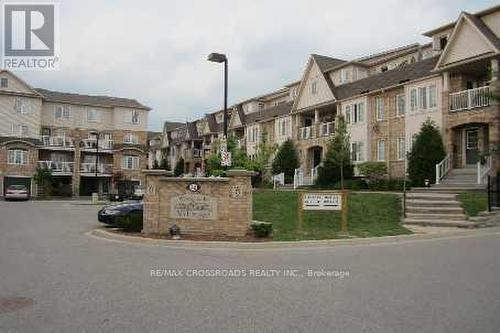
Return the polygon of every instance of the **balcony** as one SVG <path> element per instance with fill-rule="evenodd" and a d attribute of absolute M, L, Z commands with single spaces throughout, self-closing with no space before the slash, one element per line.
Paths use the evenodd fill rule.
<path fill-rule="evenodd" d="M 42 135 L 41 138 L 42 143 L 44 147 L 44 148 L 51 149 L 59 150 L 74 149 L 74 143 L 72 139 L 72 138 L 64 136 L 58 136 Z"/>
<path fill-rule="evenodd" d="M 450 102 L 450 111 L 453 112 L 465 111 L 481 107 L 485 107 L 490 105 L 490 95 L 489 86 L 486 86 L 457 92 L 449 94 Z"/>
<path fill-rule="evenodd" d="M 97 140 L 96 138 L 87 138 L 89 139 L 84 139 L 81 141 L 81 145 L 82 149 L 96 151 L 97 149 L 97 143 L 98 141 L 99 150 L 105 151 L 108 150 L 112 150 L 113 148 L 113 140 L 109 139 L 101 139 Z"/>
<path fill-rule="evenodd" d="M 299 138 L 300 140 L 304 140 L 311 139 L 312 137 L 313 128 L 312 126 L 309 126 L 305 127 L 299 128 Z"/>
<path fill-rule="evenodd" d="M 80 171 L 82 175 L 89 176 L 95 176 L 96 174 L 96 163 L 81 163 L 81 169 Z M 112 164 L 106 164 L 100 163 L 98 164 L 97 165 L 97 176 L 111 176 L 112 174 Z"/>
<path fill-rule="evenodd" d="M 43 168 L 46 168 L 50 170 L 54 176 L 61 175 L 67 175 L 71 176 L 73 172 L 74 168 L 74 162 L 52 161 L 38 161 L 39 166 Z"/>
<path fill-rule="evenodd" d="M 185 152 L 185 158 L 188 159 L 193 159 L 202 158 L 203 154 L 203 153 L 201 149 L 193 148 L 191 149 L 186 149 Z"/>
<path fill-rule="evenodd" d="M 332 135 L 334 131 L 334 122 L 326 122 L 320 124 L 320 136 L 322 136 L 324 137 Z"/>

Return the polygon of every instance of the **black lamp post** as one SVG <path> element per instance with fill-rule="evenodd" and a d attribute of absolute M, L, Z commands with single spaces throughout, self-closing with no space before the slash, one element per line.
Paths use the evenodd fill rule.
<path fill-rule="evenodd" d="M 228 60 L 225 54 L 216 53 L 212 53 L 208 56 L 207 60 L 212 62 L 223 63 L 224 63 L 224 115 L 223 122 L 224 138 L 227 139 L 228 118 L 227 111 L 227 107 L 228 85 Z"/>

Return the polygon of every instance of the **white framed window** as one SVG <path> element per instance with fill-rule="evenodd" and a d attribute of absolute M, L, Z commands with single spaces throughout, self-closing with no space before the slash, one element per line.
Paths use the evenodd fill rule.
<path fill-rule="evenodd" d="M 427 87 L 420 87 L 418 88 L 419 96 L 419 108 L 423 110 L 427 109 Z"/>
<path fill-rule="evenodd" d="M 384 120 L 385 118 L 384 101 L 382 96 L 377 96 L 375 99 L 375 111 L 377 120 Z"/>
<path fill-rule="evenodd" d="M 248 141 L 251 142 L 257 142 L 258 140 L 259 133 L 259 129 L 257 125 L 256 125 L 248 128 Z"/>
<path fill-rule="evenodd" d="M 317 95 L 317 80 L 313 80 L 311 84 L 311 94 L 315 95 L 316 93 Z"/>
<path fill-rule="evenodd" d="M 65 106 L 56 106 L 55 111 L 55 118 L 58 119 L 69 119 L 70 115 L 70 111 L 69 106 Z"/>
<path fill-rule="evenodd" d="M 353 104 L 353 109 L 351 119 L 352 123 L 359 123 L 364 121 L 364 103 L 362 102 L 358 103 Z"/>
<path fill-rule="evenodd" d="M 345 69 L 341 69 L 340 76 L 340 83 L 348 83 L 350 78 L 349 72 L 351 72 L 348 69 L 344 68 Z"/>
<path fill-rule="evenodd" d="M 436 84 L 432 84 L 428 87 L 429 93 L 428 92 L 429 98 L 429 108 L 435 108 L 437 105 L 437 95 Z"/>
<path fill-rule="evenodd" d="M 124 135 L 123 142 L 123 143 L 128 144 L 138 144 L 138 136 L 136 134 L 132 133 L 127 133 Z"/>
<path fill-rule="evenodd" d="M 24 165 L 28 164 L 28 151 L 21 149 L 9 149 L 8 152 L 8 164 L 15 165 Z"/>
<path fill-rule="evenodd" d="M 11 132 L 13 136 L 24 137 L 30 136 L 29 135 L 29 128 L 27 125 L 23 124 L 12 124 Z"/>
<path fill-rule="evenodd" d="M 385 139 L 379 139 L 377 142 L 377 160 L 380 161 L 385 161 Z"/>
<path fill-rule="evenodd" d="M 351 105 L 346 105 L 345 108 L 345 120 L 346 124 L 350 124 L 351 122 Z"/>
<path fill-rule="evenodd" d="M 417 90 L 416 88 L 412 88 L 410 91 L 410 112 L 414 112 L 416 111 L 418 107 Z"/>
<path fill-rule="evenodd" d="M 8 78 L 2 77 L 4 78 L 0 78 L 0 87 L 3 88 L 8 88 Z"/>
<path fill-rule="evenodd" d="M 122 161 L 122 168 L 124 169 L 128 169 L 132 170 L 135 169 L 139 169 L 139 158 L 138 156 L 130 155 L 124 155 Z"/>
<path fill-rule="evenodd" d="M 15 97 L 14 108 L 15 112 L 23 114 L 27 114 L 27 107 L 25 104 L 23 99 L 18 97 L 16 99 Z"/>
<path fill-rule="evenodd" d="M 360 162 L 364 161 L 364 143 L 362 142 L 352 142 L 351 145 L 351 160 L 354 162 Z"/>
<path fill-rule="evenodd" d="M 403 116 L 405 113 L 405 108 L 406 102 L 405 95 L 403 94 L 396 96 L 396 108 L 397 116 Z"/>
<path fill-rule="evenodd" d="M 87 112 L 87 121 L 91 122 L 95 122 L 99 121 L 99 114 L 97 110 L 95 109 L 88 109 Z"/>
<path fill-rule="evenodd" d="M 405 160 L 406 155 L 405 140 L 406 142 L 405 137 L 401 137 L 397 138 L 397 159 L 400 160 Z"/>

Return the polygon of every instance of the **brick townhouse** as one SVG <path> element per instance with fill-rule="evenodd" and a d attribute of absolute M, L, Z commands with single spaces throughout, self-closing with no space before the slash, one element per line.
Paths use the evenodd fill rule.
<path fill-rule="evenodd" d="M 301 79 L 273 92 L 237 103 L 230 110 L 229 133 L 237 138 L 240 146 L 245 148 L 248 156 L 254 157 L 259 143 L 264 135 L 270 144 L 279 144 L 291 137 L 298 147 L 302 171 L 306 176 L 314 177 L 316 169 L 325 157 L 327 145 L 339 116 L 345 118 L 350 136 L 351 156 L 355 165 L 365 161 L 380 161 L 386 163 L 390 177 L 403 178 L 405 171 L 406 157 L 423 122 L 430 119 L 436 123 L 443 136 L 450 168 L 475 167 L 481 154 L 499 145 L 499 106 L 490 94 L 498 94 L 498 66 L 500 47 L 500 5 L 473 14 L 462 12 L 455 21 L 424 33 L 430 39 L 426 45 L 413 44 L 356 59 L 348 60 L 313 54 L 309 57 Z M 199 131 L 183 139 L 178 137 L 178 143 L 193 149 L 193 135 L 203 137 L 202 163 L 193 165 L 203 168 L 203 160 L 211 151 L 207 145 L 222 134 L 221 122 L 213 119 L 222 117 L 220 111 L 193 122 Z M 492 157 L 488 162 L 491 166 L 490 171 L 499 170 L 498 157 Z M 186 165 L 192 166 L 193 161 L 185 159 Z M 164 147 L 170 150 L 169 144 L 164 141 Z M 164 132 L 164 137 L 170 137 L 170 133 Z M 190 166 L 186 171 L 194 172 Z M 176 155 L 169 154 L 175 160 Z"/>
<path fill-rule="evenodd" d="M 33 88 L 21 79 L 9 71 L 0 71 L 0 196 L 10 184 L 25 184 L 30 190 L 33 196 L 37 195 L 37 187 L 32 178 L 38 167 L 49 168 L 60 187 L 67 189 L 60 195 L 89 195 L 94 192 L 108 193 L 122 186 L 128 186 L 141 183 L 142 177 L 139 170 L 147 166 L 146 148 L 148 115 L 150 108 L 132 99 L 65 93 Z"/>

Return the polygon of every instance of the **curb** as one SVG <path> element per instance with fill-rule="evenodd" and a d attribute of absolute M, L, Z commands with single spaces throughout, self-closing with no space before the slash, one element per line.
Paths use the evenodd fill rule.
<path fill-rule="evenodd" d="M 336 239 L 323 240 L 285 241 L 273 241 L 260 243 L 254 242 L 209 241 L 175 240 L 146 238 L 142 237 L 118 234 L 101 229 L 94 229 L 85 234 L 89 236 L 104 240 L 136 244 L 158 246 L 177 249 L 201 249 L 224 250 L 230 249 L 237 250 L 276 250 L 313 249 L 326 249 L 338 246 L 347 246 L 362 245 L 366 246 L 377 245 L 394 245 L 411 242 L 426 241 L 444 239 L 474 237 L 480 235 L 487 235 L 500 234 L 500 229 L 493 232 L 484 233 L 484 229 L 464 229 L 440 232 L 438 233 L 419 233 L 408 235 L 387 236 L 370 238 Z"/>

